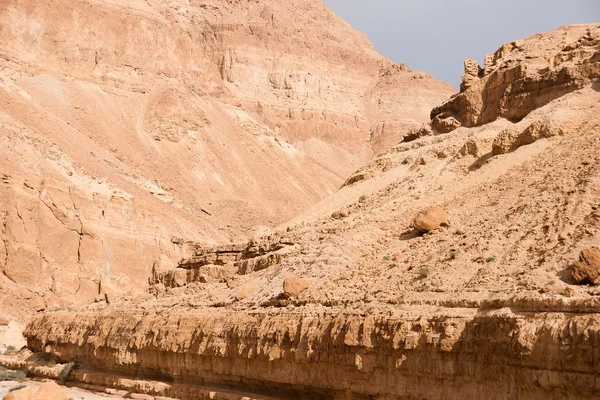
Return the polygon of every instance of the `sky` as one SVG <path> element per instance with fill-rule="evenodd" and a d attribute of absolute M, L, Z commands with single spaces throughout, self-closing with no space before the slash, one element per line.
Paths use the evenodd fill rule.
<path fill-rule="evenodd" d="M 496 51 L 502 44 L 528 37 L 534 34 L 553 30 L 563 25 L 587 23 L 600 23 L 600 0 L 503 0 L 497 1 L 475 0 L 323 0 L 333 11 L 356 29 L 367 34 L 378 52 L 397 63 L 406 62 L 411 69 L 423 71 L 458 88 L 463 74 L 463 60 L 476 59 L 482 66 L 485 55 Z"/>

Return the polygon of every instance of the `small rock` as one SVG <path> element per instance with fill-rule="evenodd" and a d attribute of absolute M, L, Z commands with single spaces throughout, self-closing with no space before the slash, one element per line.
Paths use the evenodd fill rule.
<path fill-rule="evenodd" d="M 514 144 L 518 135 L 513 129 L 507 129 L 499 133 L 494 140 L 492 146 L 492 152 L 494 156 L 496 156 L 508 153 L 510 151 Z"/>
<path fill-rule="evenodd" d="M 569 236 L 569 232 L 568 231 L 564 231 L 559 233 L 558 238 L 559 241 L 565 241 L 567 240 Z"/>
<path fill-rule="evenodd" d="M 439 229 L 443 225 L 448 225 L 449 215 L 440 206 L 435 206 L 421 212 L 415 219 L 413 223 L 413 227 L 418 230 L 422 232 L 428 232 L 433 231 Z"/>
<path fill-rule="evenodd" d="M 332 218 L 337 220 L 341 219 L 346 218 L 350 215 L 349 214 L 348 212 L 344 210 L 339 210 L 341 211 L 335 211 L 331 216 Z"/>
<path fill-rule="evenodd" d="M 449 112 L 444 112 L 434 117 L 431 124 L 434 130 L 440 133 L 449 133 L 461 127 L 463 125 L 453 116 Z"/>
<path fill-rule="evenodd" d="M 588 292 L 590 295 L 595 296 L 600 296 L 600 286 L 593 286 Z"/>
<path fill-rule="evenodd" d="M 5 317 L 4 316 L 0 316 L 0 326 L 8 326 L 10 321 Z"/>
<path fill-rule="evenodd" d="M 572 277 L 577 283 L 582 284 L 590 283 L 596 285 L 600 284 L 600 249 L 594 247 L 582 251 L 578 262 L 572 266 L 571 271 Z"/>
<path fill-rule="evenodd" d="M 237 301 L 241 301 L 245 299 L 252 293 L 252 289 L 248 287 L 244 287 L 246 288 L 243 288 L 237 293 L 235 297 Z"/>
<path fill-rule="evenodd" d="M 426 124 L 422 126 L 422 127 L 418 129 L 414 129 L 408 132 L 408 134 L 404 137 L 403 142 L 410 142 L 418 139 L 422 137 L 427 136 L 433 135 L 433 132 L 430 126 Z"/>
<path fill-rule="evenodd" d="M 470 155 L 476 157 L 481 157 L 491 151 L 491 139 L 484 139 L 470 138 L 463 146 L 459 151 L 460 156 L 465 156 Z"/>
<path fill-rule="evenodd" d="M 575 292 L 571 287 L 565 287 L 562 294 L 566 297 L 570 297 L 574 296 Z"/>
<path fill-rule="evenodd" d="M 284 296 L 287 298 L 295 297 L 296 296 L 308 289 L 309 285 L 309 281 L 296 277 L 289 277 L 285 279 L 283 286 L 284 292 Z"/>

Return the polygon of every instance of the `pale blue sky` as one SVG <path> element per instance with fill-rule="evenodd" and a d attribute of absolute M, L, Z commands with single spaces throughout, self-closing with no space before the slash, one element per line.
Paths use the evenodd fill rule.
<path fill-rule="evenodd" d="M 463 70 L 463 60 L 469 57 L 483 63 L 484 54 L 492 53 L 504 43 L 528 37 L 536 33 L 554 30 L 563 25 L 582 23 L 600 23 L 600 0 L 502 0 L 498 1 L 474 0 L 323 0 L 333 11 L 357 29 L 368 35 L 378 52 L 395 62 L 405 62 L 414 70 L 424 71 L 458 88 Z"/>

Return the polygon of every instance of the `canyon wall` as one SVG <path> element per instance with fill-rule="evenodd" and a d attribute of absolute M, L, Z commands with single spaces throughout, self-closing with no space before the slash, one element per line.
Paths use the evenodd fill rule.
<path fill-rule="evenodd" d="M 277 225 L 335 191 L 350 172 L 402 137 L 405 128 L 426 122 L 428 110 L 452 94 L 452 88 L 425 75 L 400 68 L 376 53 L 364 35 L 354 31 L 317 0 L 271 1 L 102 1 L 11 0 L 0 3 L 0 303 L 7 313 L 26 320 L 29 311 L 90 302 L 107 294 L 134 297 L 145 291 L 152 269 L 174 267 L 185 254 L 185 240 L 207 244 L 239 242 Z"/>
<path fill-rule="evenodd" d="M 279 398 L 392 399 L 431 398 L 461 399 L 465 397 L 495 399 L 581 399 L 593 397 L 600 389 L 597 380 L 599 354 L 594 344 L 600 339 L 600 324 L 597 318 L 584 314 L 513 312 L 507 309 L 478 312 L 461 308 L 441 315 L 430 311 L 427 317 L 396 311 L 393 316 L 330 315 L 326 313 L 309 315 L 281 312 L 275 315 L 260 312 L 242 316 L 220 311 L 187 310 L 174 315 L 166 309 L 147 312 L 117 309 L 94 313 L 50 313 L 32 323 L 26 332 L 29 349 L 50 353 L 65 361 L 78 360 L 84 369 L 78 376 L 83 376 L 87 365 L 92 384 L 94 372 L 140 379 L 160 379 L 173 383 L 159 386 L 150 394 L 189 399 L 195 398 L 193 389 L 177 390 L 178 384 L 196 384 L 200 387 L 221 386 L 265 396 L 273 395 Z"/>

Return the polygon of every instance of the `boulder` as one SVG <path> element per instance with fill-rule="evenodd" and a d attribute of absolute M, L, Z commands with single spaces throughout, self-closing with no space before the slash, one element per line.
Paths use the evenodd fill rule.
<path fill-rule="evenodd" d="M 452 114 L 447 112 L 443 112 L 435 116 L 432 120 L 431 124 L 434 130 L 440 133 L 449 133 L 461 127 L 462 125 Z"/>
<path fill-rule="evenodd" d="M 344 210 L 340 210 L 332 213 L 331 217 L 334 219 L 340 220 L 341 219 L 347 218 L 349 215 L 348 211 Z"/>
<path fill-rule="evenodd" d="M 476 157 L 481 157 L 486 154 L 490 152 L 492 148 L 492 140 L 488 139 L 470 138 L 463 146 L 459 151 L 460 156 L 465 156 L 470 155 Z"/>
<path fill-rule="evenodd" d="M 407 134 L 403 139 L 403 142 L 411 142 L 416 140 L 422 137 L 429 136 L 433 135 L 433 131 L 430 125 L 429 124 L 425 124 L 419 128 L 410 130 Z"/>
<path fill-rule="evenodd" d="M 600 249 L 594 247 L 582 251 L 579 258 L 579 261 L 572 266 L 571 271 L 572 276 L 575 281 L 580 284 L 584 284 L 588 283 L 596 285 L 600 284 Z"/>
<path fill-rule="evenodd" d="M 494 141 L 493 146 L 493 155 L 499 155 L 514 151 L 520 147 L 534 143 L 539 139 L 548 138 L 565 135 L 569 131 L 569 127 L 564 125 L 559 121 L 548 118 L 543 118 L 532 123 L 525 129 L 520 132 L 518 126 L 509 128 L 501 132 Z"/>
<path fill-rule="evenodd" d="M 4 398 L 4 400 L 69 400 L 69 398 L 63 391 L 59 385 L 53 382 L 46 382 L 37 389 L 33 387 L 29 386 L 25 388 L 8 393 Z"/>
<path fill-rule="evenodd" d="M 435 206 L 421 212 L 415 219 L 413 223 L 413 227 L 418 230 L 422 232 L 428 232 L 433 231 L 439 229 L 443 225 L 448 225 L 449 217 L 448 213 L 445 210 L 438 206 Z"/>
<path fill-rule="evenodd" d="M 3 400 L 30 400 L 32 397 L 37 391 L 37 389 L 29 386 L 28 387 L 10 392 L 5 396 L 4 395 Z"/>
<path fill-rule="evenodd" d="M 284 292 L 284 297 L 289 298 L 297 296 L 301 293 L 308 289 L 309 285 L 309 281 L 296 277 L 289 277 L 285 279 L 283 286 Z"/>
<path fill-rule="evenodd" d="M 241 301 L 245 299 L 252 293 L 252 289 L 248 287 L 244 287 L 237 293 L 235 297 L 237 301 Z"/>

